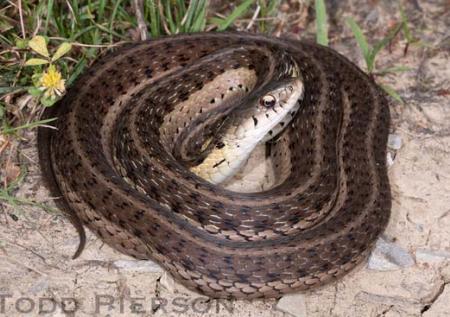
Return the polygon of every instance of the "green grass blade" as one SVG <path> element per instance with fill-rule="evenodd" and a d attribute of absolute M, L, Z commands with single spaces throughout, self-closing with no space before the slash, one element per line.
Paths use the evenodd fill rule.
<path fill-rule="evenodd" d="M 70 42 L 73 42 L 77 40 L 86 33 L 90 32 L 91 30 L 96 29 L 96 27 L 95 25 L 91 25 L 83 29 L 79 32 L 77 33 L 73 33 L 73 34 L 69 39 Z"/>
<path fill-rule="evenodd" d="M 316 25 L 316 39 L 317 43 L 326 46 L 328 46 L 329 41 L 328 36 L 327 16 L 326 11 L 324 0 L 315 0 Z"/>
<path fill-rule="evenodd" d="M 407 17 L 404 11 L 403 6 L 400 5 L 400 13 L 402 24 L 402 29 L 404 36 L 407 41 L 407 43 L 412 43 L 416 41 L 416 40 L 412 34 L 408 24 L 409 22 Z"/>
<path fill-rule="evenodd" d="M 214 23 L 218 25 L 218 31 L 223 31 L 227 29 L 235 20 L 243 15 L 248 11 L 250 7 L 254 2 L 256 0 L 244 0 L 240 5 L 236 7 L 230 15 L 224 19 L 220 19 L 216 18 L 210 20 L 215 22 Z"/>
<path fill-rule="evenodd" d="M 53 16 L 53 21 L 55 25 L 58 32 L 57 32 L 61 37 L 65 37 L 67 38 L 69 33 L 64 24 L 64 22 L 62 18 L 60 17 L 64 16 L 58 12 Z"/>
<path fill-rule="evenodd" d="M 117 0 L 115 3 L 112 14 L 111 14 L 109 26 L 110 40 L 111 45 L 113 42 L 113 38 L 114 30 L 113 32 L 114 24 L 115 20 L 118 9 L 121 3 L 121 0 Z M 101 28 L 100 25 L 96 25 L 100 28 Z"/>
<path fill-rule="evenodd" d="M 165 4 L 165 9 L 164 7 L 165 12 L 164 14 L 166 22 L 167 22 L 169 29 L 172 34 L 176 33 L 177 29 L 177 26 L 173 18 L 173 12 L 172 10 L 170 1 L 166 1 Z"/>
<path fill-rule="evenodd" d="M 259 17 L 265 18 L 273 15 L 276 9 L 280 3 L 280 0 L 267 0 L 258 0 L 258 3 L 260 7 L 260 12 Z M 258 24 L 259 26 L 259 31 L 262 32 L 266 32 L 267 30 L 267 21 L 266 21 L 262 19 Z"/>
<path fill-rule="evenodd" d="M 413 68 L 407 66 L 399 65 L 400 66 L 388 67 L 383 69 L 376 72 L 376 75 L 384 75 L 390 73 L 406 72 L 409 71 L 413 70 Z"/>
<path fill-rule="evenodd" d="M 26 124 L 15 127 L 9 127 L 2 130 L 3 133 L 6 134 L 10 134 L 18 131 L 23 129 L 27 129 L 37 127 L 51 122 L 56 120 L 56 118 L 50 118 L 48 119 L 36 121 Z"/>
<path fill-rule="evenodd" d="M 159 12 L 157 3 L 155 3 L 155 0 L 147 0 L 146 5 L 147 6 L 149 10 L 150 26 L 150 32 L 153 38 L 159 37 L 161 35 L 160 28 L 160 14 Z"/>
<path fill-rule="evenodd" d="M 276 7 L 279 5 L 280 1 L 281 0 L 270 0 L 269 3 L 268 7 L 267 8 L 267 14 L 269 14 L 269 15 L 273 13 Z"/>
<path fill-rule="evenodd" d="M 222 24 L 223 23 L 223 19 L 218 17 L 212 17 L 208 19 L 209 24 L 217 25 L 218 26 Z"/>
<path fill-rule="evenodd" d="M 82 72 L 86 66 L 87 62 L 85 58 L 83 56 L 77 63 L 73 69 L 72 70 L 71 74 L 66 83 L 67 86 L 70 87 L 76 79 Z"/>
<path fill-rule="evenodd" d="M 363 56 L 366 62 L 367 67 L 369 71 L 370 72 L 373 66 L 372 60 L 371 62 L 370 59 L 370 52 L 368 42 L 361 29 L 358 25 L 352 18 L 348 18 L 347 23 L 351 29 L 358 44 L 361 50 Z"/>
<path fill-rule="evenodd" d="M 113 31 L 113 28 L 109 29 L 102 25 L 94 22 L 97 28 L 104 32 L 108 33 L 110 36 L 110 41 L 112 45 L 113 43 L 113 36 L 117 36 L 116 37 L 121 39 L 122 40 L 129 40 L 129 38 L 127 36 L 120 34 L 117 32 Z M 101 43 L 97 40 L 92 40 L 94 41 L 89 41 L 93 44 L 97 44 Z"/>
<path fill-rule="evenodd" d="M 397 25 L 391 29 L 385 37 L 374 45 L 372 50 L 369 54 L 369 59 L 371 62 L 371 67 L 369 71 L 370 72 L 372 72 L 375 66 L 375 60 L 378 54 L 384 47 L 390 43 L 402 28 L 403 23 L 397 23 Z"/>
<path fill-rule="evenodd" d="M 194 16 L 197 10 L 198 6 L 198 0 L 191 0 L 188 7 L 186 14 L 186 15 L 183 20 L 182 27 L 182 32 L 188 32 L 192 22 Z"/>
<path fill-rule="evenodd" d="M 14 43 L 9 39 L 1 34 L 0 35 L 0 44 L 11 46 L 14 46 Z"/>
<path fill-rule="evenodd" d="M 27 87 L 14 87 L 8 86 L 6 87 L 0 87 L 0 95 L 11 93 L 23 91 L 25 91 L 29 88 Z"/>
<path fill-rule="evenodd" d="M 189 32 L 196 32 L 203 31 L 206 24 L 206 16 L 208 1 L 206 0 L 199 0 L 198 9 L 197 13 L 194 17 L 192 24 L 192 25 L 189 30 Z"/>
<path fill-rule="evenodd" d="M 53 0 L 48 0 L 47 5 L 47 11 L 45 23 L 44 30 L 44 34 L 47 35 L 48 33 L 48 29 L 50 20 L 52 19 L 52 15 L 54 2 Z"/>
<path fill-rule="evenodd" d="M 370 55 L 370 59 L 372 63 L 373 64 L 374 64 L 376 56 L 386 45 L 392 41 L 395 36 L 399 33 L 402 28 L 403 23 L 399 23 L 393 28 L 392 28 L 384 38 L 375 44 L 372 50 L 369 55 Z"/>
<path fill-rule="evenodd" d="M 75 1 L 72 1 L 71 6 L 73 11 L 74 17 L 73 15 L 74 22 L 73 20 L 74 24 L 75 25 L 79 23 L 80 8 L 79 4 L 77 0 L 73 0 Z M 61 16 L 64 16 L 64 12 L 65 11 L 61 12 Z"/>
<path fill-rule="evenodd" d="M 98 6 L 97 13 L 98 19 L 99 21 L 103 20 L 105 9 L 106 4 L 106 0 L 100 0 Z"/>
<path fill-rule="evenodd" d="M 402 104 L 404 104 L 404 102 L 400 95 L 390 86 L 386 85 L 380 85 L 383 90 L 395 100 Z"/>
<path fill-rule="evenodd" d="M 384 48 L 387 44 L 393 40 L 393 39 L 399 32 L 402 28 L 402 23 L 397 23 L 397 25 L 391 29 L 385 37 L 374 45 L 372 52 L 373 56 L 374 55 L 378 54 L 379 51 Z"/>
<path fill-rule="evenodd" d="M 175 23 L 178 27 L 181 26 L 182 19 L 183 19 L 186 13 L 186 8 L 185 1 L 183 0 L 176 0 L 178 1 L 174 2 L 173 10 L 175 19 Z"/>

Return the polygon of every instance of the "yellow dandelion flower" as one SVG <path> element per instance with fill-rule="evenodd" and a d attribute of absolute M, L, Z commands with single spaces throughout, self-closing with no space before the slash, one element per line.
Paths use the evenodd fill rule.
<path fill-rule="evenodd" d="M 50 65 L 46 72 L 44 72 L 40 80 L 41 90 L 45 90 L 44 97 L 55 97 L 55 95 L 61 96 L 65 89 L 65 81 L 62 77 L 61 73 L 58 71 L 54 65 Z"/>

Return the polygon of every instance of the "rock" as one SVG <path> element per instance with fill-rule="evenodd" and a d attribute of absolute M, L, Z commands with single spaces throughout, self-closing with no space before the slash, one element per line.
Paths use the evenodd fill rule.
<path fill-rule="evenodd" d="M 167 272 L 163 272 L 163 273 L 160 279 L 159 280 L 160 285 L 170 293 L 174 293 L 177 286 L 174 280 Z"/>
<path fill-rule="evenodd" d="M 422 316 L 425 317 L 443 317 L 450 316 L 450 304 L 449 306 L 450 298 L 450 289 L 448 285 L 444 285 L 443 291 L 438 296 L 433 302 L 427 305 L 423 308 L 423 312 Z"/>
<path fill-rule="evenodd" d="M 397 245 L 393 243 L 388 242 L 381 238 L 377 241 L 375 249 L 369 259 L 368 268 L 373 270 L 384 271 L 396 270 L 396 269 L 413 266 L 415 262 L 411 255 L 404 249 Z"/>
<path fill-rule="evenodd" d="M 445 282 L 446 283 L 450 283 L 450 262 L 448 262 L 440 271 L 440 273 L 442 277 Z"/>
<path fill-rule="evenodd" d="M 183 285 L 175 281 L 171 275 L 165 271 L 164 271 L 159 280 L 160 286 L 165 290 L 159 290 L 162 292 L 166 291 L 169 295 L 169 297 L 174 294 L 180 294 L 189 296 L 193 298 L 201 297 L 205 297 L 200 294 L 193 291 L 192 291 Z M 165 294 L 161 296 L 165 296 L 168 294 Z"/>
<path fill-rule="evenodd" d="M 359 293 L 355 296 L 355 300 L 365 302 L 367 302 L 389 306 L 393 306 L 399 309 L 405 313 L 412 314 L 420 311 L 423 305 L 418 301 L 410 298 L 406 298 L 401 296 L 387 296 L 365 292 L 364 291 Z"/>
<path fill-rule="evenodd" d="M 371 26 L 376 24 L 379 19 L 379 11 L 375 9 L 374 9 L 370 11 L 370 12 L 367 16 L 364 22 L 366 24 Z"/>
<path fill-rule="evenodd" d="M 402 144 L 402 140 L 400 136 L 396 134 L 389 134 L 388 139 L 388 147 L 393 150 L 398 150 L 401 148 Z"/>
<path fill-rule="evenodd" d="M 305 299 L 303 294 L 289 294 L 284 296 L 280 299 L 276 305 L 276 309 L 289 314 L 296 317 L 302 317 L 306 316 L 306 308 Z"/>
<path fill-rule="evenodd" d="M 45 291 L 48 289 L 49 285 L 48 278 L 47 276 L 43 276 L 37 280 L 29 290 L 29 292 L 33 294 L 37 294 L 41 292 L 41 291 Z"/>
<path fill-rule="evenodd" d="M 444 261 L 449 261 L 450 259 L 450 252 L 443 251 L 439 250 L 421 249 L 417 249 L 415 253 L 416 261 L 419 262 L 424 262 L 432 264 L 442 263 Z"/>
<path fill-rule="evenodd" d="M 162 268 L 154 262 L 150 261 L 125 260 L 118 260 L 113 262 L 114 266 L 121 270 L 132 271 L 144 272 L 155 273 L 159 273 L 163 272 Z"/>
<path fill-rule="evenodd" d="M 391 262 L 381 254 L 375 253 L 375 252 L 370 256 L 368 264 L 368 268 L 372 270 L 383 271 L 389 271 L 396 270 L 400 268 L 399 266 Z"/>
<path fill-rule="evenodd" d="M 390 167 L 394 164 L 394 160 L 391 154 L 391 153 L 388 152 L 386 156 L 386 158 L 387 166 Z"/>

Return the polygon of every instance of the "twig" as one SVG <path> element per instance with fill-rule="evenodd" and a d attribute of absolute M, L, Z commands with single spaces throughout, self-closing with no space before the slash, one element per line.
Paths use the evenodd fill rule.
<path fill-rule="evenodd" d="M 258 4 L 256 9 L 248 25 L 247 26 L 246 30 L 250 30 L 259 14 L 261 8 L 259 4 Z"/>
<path fill-rule="evenodd" d="M 40 127 L 53 129 L 56 130 L 57 130 L 57 128 L 53 126 L 49 125 L 48 125 L 42 124 L 44 125 L 40 125 Z"/>
<path fill-rule="evenodd" d="M 0 136 L 0 142 L 2 142 L 0 146 L 0 155 L 10 144 L 10 143 L 9 139 L 4 136 Z"/>
<path fill-rule="evenodd" d="M 37 35 L 38 32 L 41 26 L 42 20 L 40 17 L 40 15 L 37 15 L 36 24 L 36 26 L 31 37 L 31 38 Z"/>
<path fill-rule="evenodd" d="M 180 26 L 184 26 L 184 25 L 186 22 L 188 17 L 188 13 L 190 9 L 193 4 L 192 0 L 191 2 L 190 0 L 188 7 L 184 16 L 181 21 Z"/>
<path fill-rule="evenodd" d="M 78 23 L 77 18 L 78 20 L 77 14 L 76 16 L 73 10 L 72 5 L 71 6 L 70 1 L 66 1 L 67 6 L 68 6 L 72 16 L 76 23 Z"/>
<path fill-rule="evenodd" d="M 20 0 L 18 0 L 18 6 L 20 22 L 22 36 L 24 40 L 26 37 L 25 30 L 23 18 L 22 5 L 22 1 Z"/>
<path fill-rule="evenodd" d="M 128 42 L 126 41 L 120 41 L 113 44 L 85 44 L 77 42 L 71 42 L 69 43 L 73 46 L 85 47 L 100 48 L 108 48 L 122 45 Z M 59 37 L 49 37 L 50 40 L 66 41 L 68 40 L 67 38 Z M 64 57 L 67 58 L 69 57 Z"/>
<path fill-rule="evenodd" d="M 143 3 L 142 0 L 133 0 L 133 5 L 138 25 L 138 30 L 139 28 L 141 40 L 143 41 L 147 40 L 148 36 L 148 33 L 144 18 L 142 11 L 143 7 Z"/>
<path fill-rule="evenodd" d="M 161 1 L 158 1 L 158 8 L 160 12 L 162 24 L 163 24 L 164 31 L 169 35 L 173 33 L 169 30 L 166 20 L 167 20 L 164 15 L 164 9 L 162 5 Z M 176 35 L 178 32 L 178 26 L 175 32 Z M 170 15 L 170 12 L 169 13 Z"/>

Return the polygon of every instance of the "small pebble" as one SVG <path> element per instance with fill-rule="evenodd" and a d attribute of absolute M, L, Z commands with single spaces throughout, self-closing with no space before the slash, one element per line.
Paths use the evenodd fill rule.
<path fill-rule="evenodd" d="M 394 159 L 392 157 L 391 153 L 387 153 L 386 160 L 387 166 L 390 167 L 394 164 Z"/>
<path fill-rule="evenodd" d="M 298 294 L 293 293 L 295 294 L 289 294 L 284 296 L 280 299 L 276 305 L 276 309 L 283 312 L 287 313 L 290 315 L 297 317 L 302 317 L 306 316 L 306 308 L 305 299 L 303 294 Z"/>
<path fill-rule="evenodd" d="M 419 262 L 434 263 L 436 264 L 441 263 L 445 261 L 449 261 L 450 259 L 450 252 L 439 250 L 421 249 L 417 249 L 415 253 L 416 260 Z"/>
<path fill-rule="evenodd" d="M 45 291 L 47 290 L 49 286 L 48 277 L 46 276 L 38 279 L 36 282 L 29 290 L 30 293 L 35 294 L 42 292 L 40 291 Z"/>
<path fill-rule="evenodd" d="M 377 241 L 376 246 L 369 259 L 368 268 L 373 270 L 384 271 L 388 271 L 412 266 L 415 264 L 414 260 L 410 254 L 403 248 L 393 243 L 388 242 L 381 238 Z"/>
<path fill-rule="evenodd" d="M 114 266 L 121 270 L 132 271 L 146 272 L 153 273 L 159 273 L 163 272 L 162 268 L 158 265 L 155 263 L 151 261 L 146 261 L 126 260 L 118 260 L 113 262 Z"/>
<path fill-rule="evenodd" d="M 388 139 L 388 147 L 393 150 L 398 150 L 401 148 L 402 144 L 402 140 L 400 136 L 396 134 L 389 134 Z"/>

